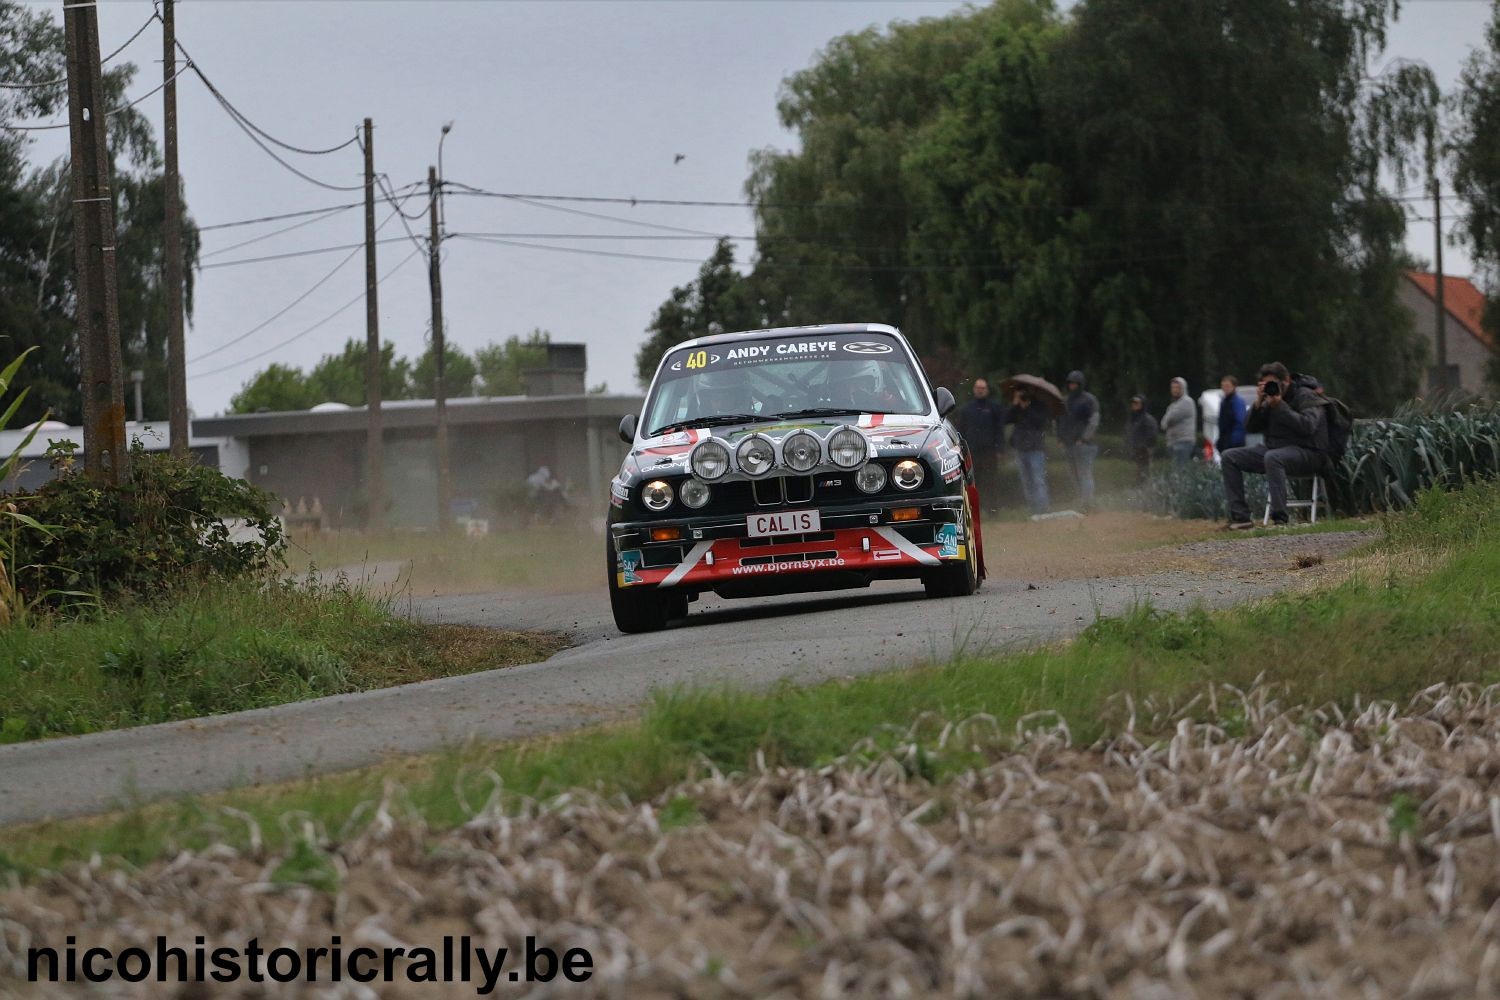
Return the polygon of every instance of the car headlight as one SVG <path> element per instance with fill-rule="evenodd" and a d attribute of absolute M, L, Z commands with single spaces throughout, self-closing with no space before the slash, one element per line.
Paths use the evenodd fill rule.
<path fill-rule="evenodd" d="M 860 469 L 856 476 L 856 484 L 861 491 L 872 494 L 880 491 L 885 485 L 887 481 L 887 475 L 884 467 L 877 463 L 869 463 Z"/>
<path fill-rule="evenodd" d="M 648 482 L 642 489 L 642 502 L 650 510 L 657 512 L 663 511 L 671 506 L 673 499 L 673 489 L 667 482 L 659 480 Z"/>
<path fill-rule="evenodd" d="M 893 471 L 893 481 L 898 488 L 905 490 L 914 490 L 921 486 L 925 478 L 925 470 L 921 463 L 915 460 L 907 459 L 896 464 Z"/>
<path fill-rule="evenodd" d="M 775 448 L 770 440 L 760 435 L 753 435 L 743 441 L 739 446 L 736 453 L 736 461 L 741 472 L 752 477 L 762 476 L 771 471 L 775 462 Z"/>
<path fill-rule="evenodd" d="M 695 479 L 688 479 L 679 486 L 679 496 L 683 503 L 690 508 L 697 509 L 705 506 L 710 498 L 710 490 L 707 485 Z"/>
<path fill-rule="evenodd" d="M 782 443 L 782 451 L 783 461 L 789 469 L 801 473 L 809 472 L 818 465 L 821 459 L 821 445 L 816 437 L 805 431 L 796 431 L 785 438 Z"/>
<path fill-rule="evenodd" d="M 828 439 L 828 450 L 830 461 L 841 469 L 853 469 L 865 462 L 869 449 L 867 440 L 856 428 L 845 426 L 834 432 Z"/>
<path fill-rule="evenodd" d="M 690 456 L 690 468 L 694 475 L 706 482 L 716 481 L 728 473 L 730 464 L 730 451 L 724 444 L 714 438 L 708 438 L 698 444 L 693 450 Z"/>

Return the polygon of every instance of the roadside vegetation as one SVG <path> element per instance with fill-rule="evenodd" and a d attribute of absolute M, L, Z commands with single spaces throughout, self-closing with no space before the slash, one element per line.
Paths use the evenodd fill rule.
<path fill-rule="evenodd" d="M 461 532 L 442 533 L 391 530 L 373 534 L 354 532 L 296 532 L 289 539 L 286 562 L 293 574 L 344 575 L 356 583 L 368 583 L 375 591 L 395 591 L 419 596 L 437 593 L 524 590 L 535 593 L 560 593 L 599 588 L 603 570 L 603 539 L 593 531 L 571 523 L 530 528 L 495 527 L 484 537 L 467 537 Z"/>
<path fill-rule="evenodd" d="M 1003 750 L 1023 719 L 1063 722 L 1077 746 L 1119 733 L 1142 704 L 1187 706 L 1185 718 L 1206 718 L 1209 690 L 1267 690 L 1285 705 L 1350 711 L 1375 699 L 1404 700 L 1432 685 L 1500 682 L 1500 543 L 1500 487 L 1476 483 L 1452 492 L 1426 492 L 1412 510 L 1383 518 L 1383 537 L 1327 587 L 1304 590 L 1221 613 L 1162 614 L 1145 605 L 1123 617 L 1098 620 L 1073 643 L 1016 653 L 976 653 L 949 664 L 804 688 L 784 686 L 763 694 L 718 690 L 668 692 L 657 698 L 639 722 L 496 749 L 474 748 L 360 772 L 134 810 L 123 816 L 13 828 L 0 833 L 0 850 L 12 865 L 57 866 L 98 854 L 139 864 L 181 848 L 201 848 L 225 840 L 243 847 L 249 827 L 226 819 L 226 807 L 253 818 L 265 849 L 280 849 L 288 835 L 277 818 L 295 811 L 330 845 L 358 832 L 394 782 L 404 808 L 435 829 L 464 823 L 493 795 L 508 805 L 585 791 L 649 801 L 693 775 L 754 771 L 761 767 L 821 767 L 855 754 L 861 760 L 903 747 L 915 777 L 937 781 L 958 777 Z M 953 726 L 975 718 L 994 734 L 979 750 L 956 752 L 946 745 Z M 1139 714 L 1133 722 L 1142 737 L 1158 735 Z"/>

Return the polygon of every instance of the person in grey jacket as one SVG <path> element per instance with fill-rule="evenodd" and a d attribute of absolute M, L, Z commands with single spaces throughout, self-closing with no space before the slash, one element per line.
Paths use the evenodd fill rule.
<path fill-rule="evenodd" d="M 1326 410 L 1322 398 L 1310 389 L 1293 385 L 1288 368 L 1278 361 L 1263 365 L 1257 375 L 1258 394 L 1246 420 L 1246 431 L 1264 433 L 1264 443 L 1250 447 L 1232 448 L 1222 454 L 1222 471 L 1231 529 L 1244 530 L 1254 527 L 1245 497 L 1244 472 L 1265 473 L 1270 497 L 1272 521 L 1281 526 L 1287 523 L 1288 476 L 1322 475 L 1330 465 Z"/>
<path fill-rule="evenodd" d="M 1057 433 L 1070 462 L 1080 505 L 1086 511 L 1092 507 L 1095 488 L 1093 468 L 1098 449 L 1095 438 L 1100 422 L 1099 404 L 1095 396 L 1084 389 L 1085 379 L 1082 371 L 1074 370 L 1067 375 L 1066 382 L 1067 395 L 1063 402 L 1063 412 L 1057 423 Z"/>
<path fill-rule="evenodd" d="M 1171 383 L 1171 401 L 1161 418 L 1160 425 L 1165 434 L 1165 441 L 1174 466 L 1180 468 L 1190 461 L 1196 445 L 1198 415 L 1196 405 L 1188 394 L 1186 379 L 1177 376 Z"/>

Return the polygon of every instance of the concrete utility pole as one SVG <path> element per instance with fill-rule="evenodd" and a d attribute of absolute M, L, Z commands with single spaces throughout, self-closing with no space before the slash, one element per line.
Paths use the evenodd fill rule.
<path fill-rule="evenodd" d="M 1443 257 L 1443 241 L 1440 181 L 1434 172 L 1432 183 L 1435 235 L 1435 269 L 1436 273 L 1435 292 L 1436 318 L 1435 336 L 1436 350 L 1436 371 L 1432 387 L 1437 390 L 1450 388 L 1447 354 L 1445 288 Z"/>
<path fill-rule="evenodd" d="M 383 367 L 378 322 L 377 271 L 375 209 L 375 181 L 373 150 L 373 126 L 370 118 L 365 118 L 363 124 L 365 180 L 365 244 L 367 323 L 367 352 L 365 376 L 367 403 L 367 435 L 366 490 L 368 509 L 366 528 L 371 532 L 383 527 L 384 504 L 382 402 L 381 376 Z"/>
<path fill-rule="evenodd" d="M 434 395 L 436 428 L 435 435 L 437 478 L 438 527 L 440 531 L 448 531 L 451 519 L 451 489 L 445 379 L 445 339 L 443 325 L 440 262 L 440 246 L 441 238 L 438 213 L 441 183 L 435 167 L 429 166 L 430 218 L 430 265 L 429 269 L 431 301 L 432 345 L 435 375 Z"/>
<path fill-rule="evenodd" d="M 165 210 L 163 279 L 166 295 L 169 422 L 169 447 L 173 457 L 186 458 L 189 454 L 189 429 L 186 388 L 184 330 L 182 234 L 178 156 L 177 113 L 175 78 L 177 72 L 174 0 L 163 0 L 162 18 L 163 26 L 164 119 L 163 130 Z"/>
<path fill-rule="evenodd" d="M 114 216 L 112 199 L 96 10 L 95 5 L 81 3 L 64 6 L 67 64 L 74 242 L 77 278 L 76 307 L 81 357 L 85 473 L 95 482 L 118 485 L 130 480 L 118 311 Z"/>

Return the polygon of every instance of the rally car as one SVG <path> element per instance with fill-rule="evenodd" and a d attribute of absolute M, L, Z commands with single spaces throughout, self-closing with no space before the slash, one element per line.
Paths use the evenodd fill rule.
<path fill-rule="evenodd" d="M 771 329 L 709 336 L 681 344 L 664 354 L 640 413 L 624 417 L 619 435 L 631 448 L 611 486 L 605 565 L 614 619 L 624 633 L 656 630 L 687 613 L 688 603 L 706 591 L 730 598 L 868 586 L 875 579 L 919 579 L 935 598 L 972 595 L 985 574 L 971 458 L 947 416 L 956 403 L 949 389 L 933 388 L 904 336 L 888 325 L 860 324 Z"/>

